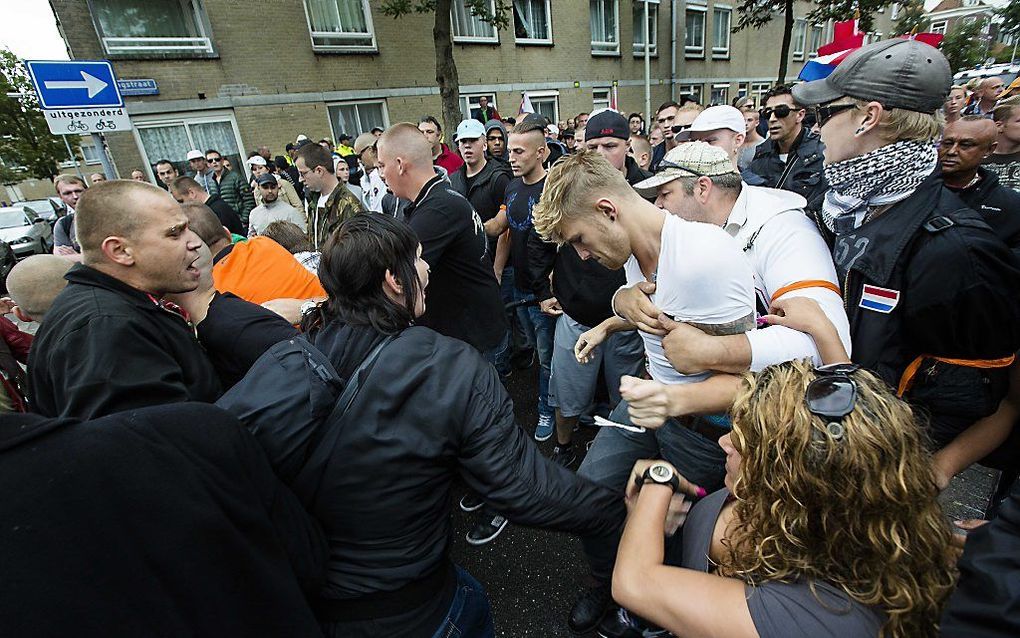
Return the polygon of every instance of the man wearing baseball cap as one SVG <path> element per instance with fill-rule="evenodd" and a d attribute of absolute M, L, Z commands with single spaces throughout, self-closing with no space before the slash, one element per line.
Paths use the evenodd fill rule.
<path fill-rule="evenodd" d="M 249 218 L 249 237 L 260 235 L 269 224 L 275 221 L 286 221 L 294 223 L 304 231 L 307 231 L 307 218 L 303 212 L 282 199 L 280 195 L 283 180 L 278 180 L 276 176 L 268 171 L 256 177 L 256 186 L 260 193 L 261 204 L 251 211 Z"/>
<path fill-rule="evenodd" d="M 830 243 L 850 320 L 854 362 L 874 371 L 929 416 L 927 434 L 936 450 L 951 445 L 946 451 L 956 459 L 981 455 L 968 436 L 955 443 L 956 436 L 996 409 L 1007 388 L 1007 369 L 1020 345 L 1020 267 L 1004 244 L 978 215 L 947 189 L 936 172 L 937 154 L 933 142 L 940 133 L 941 118 L 936 114 L 952 84 L 950 66 L 939 51 L 920 41 L 897 39 L 871 44 L 855 51 L 827 78 L 794 86 L 794 98 L 804 105 L 814 105 L 825 148 L 825 173 L 830 186 L 818 217 L 823 234 Z"/>
<path fill-rule="evenodd" d="M 675 142 L 702 141 L 722 149 L 731 156 L 734 167 L 738 166 L 737 161 L 746 136 L 746 123 L 743 115 L 737 108 L 727 105 L 720 105 L 707 108 L 696 117 L 690 127 L 676 134 Z M 744 182 L 751 185 L 763 185 L 765 180 L 748 169 L 739 171 Z"/>
<path fill-rule="evenodd" d="M 205 154 L 194 148 L 187 153 L 186 158 L 193 173 L 192 177 L 211 195 L 219 195 L 219 184 L 216 180 L 214 171 L 210 168 Z"/>
<path fill-rule="evenodd" d="M 356 139 L 353 146 L 355 155 L 359 162 L 363 171 L 362 186 L 365 198 L 365 204 L 367 209 L 374 212 L 382 212 L 382 201 L 387 192 L 387 187 L 380 174 L 377 165 L 376 142 L 379 137 L 372 132 L 360 134 Z"/>
<path fill-rule="evenodd" d="M 278 169 L 271 160 L 267 161 L 260 155 L 254 155 L 247 160 L 252 177 L 251 183 L 256 203 L 260 205 L 264 203 L 263 190 L 259 187 L 258 178 L 264 175 L 275 175 L 278 186 L 278 200 L 299 210 L 303 210 L 303 204 L 294 186 L 283 175 L 273 172 Z"/>

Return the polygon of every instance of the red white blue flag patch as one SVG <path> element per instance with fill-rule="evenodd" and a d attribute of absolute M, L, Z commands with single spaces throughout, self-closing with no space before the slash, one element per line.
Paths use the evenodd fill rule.
<path fill-rule="evenodd" d="M 860 307 L 882 313 L 888 314 L 895 308 L 898 303 L 900 295 L 900 291 L 869 285 L 864 285 L 861 299 L 859 303 Z"/>

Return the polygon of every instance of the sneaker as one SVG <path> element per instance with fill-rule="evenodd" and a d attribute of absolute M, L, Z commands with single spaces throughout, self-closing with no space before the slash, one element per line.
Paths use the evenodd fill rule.
<path fill-rule="evenodd" d="M 558 445 L 554 447 L 551 459 L 554 462 L 567 468 L 570 468 L 576 461 L 576 455 L 573 449 L 573 445 L 568 443 L 562 446 Z"/>
<path fill-rule="evenodd" d="M 618 608 L 615 614 L 608 615 L 598 627 L 597 634 L 600 638 L 667 638 L 673 636 L 669 631 L 649 625 L 638 618 L 629 614 L 624 608 Z"/>
<path fill-rule="evenodd" d="M 465 512 L 472 512 L 477 510 L 483 506 L 484 502 L 478 495 L 472 492 L 469 492 L 463 496 L 459 503 L 460 509 Z"/>
<path fill-rule="evenodd" d="M 538 421 L 535 432 L 534 437 L 536 441 L 543 442 L 551 438 L 554 432 L 554 417 L 540 415 Z"/>
<path fill-rule="evenodd" d="M 495 515 L 489 520 L 477 524 L 467 533 L 466 538 L 468 543 L 476 546 L 488 543 L 495 539 L 504 529 L 508 522 L 506 518 L 499 515 Z"/>
<path fill-rule="evenodd" d="M 577 600 L 572 608 L 568 621 L 569 628 L 574 632 L 580 634 L 587 634 L 599 625 L 609 608 L 611 601 L 611 589 L 609 584 L 602 584 L 587 589 Z"/>

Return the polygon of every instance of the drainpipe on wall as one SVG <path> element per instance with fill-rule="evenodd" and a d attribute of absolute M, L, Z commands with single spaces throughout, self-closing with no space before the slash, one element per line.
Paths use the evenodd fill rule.
<path fill-rule="evenodd" d="M 677 69 L 677 55 L 676 51 L 677 41 L 677 16 L 676 14 L 677 0 L 671 0 L 670 17 L 671 15 L 671 57 L 670 80 L 670 89 L 669 93 L 671 101 L 675 101 L 675 89 Z M 652 127 L 649 123 L 649 129 Z"/>

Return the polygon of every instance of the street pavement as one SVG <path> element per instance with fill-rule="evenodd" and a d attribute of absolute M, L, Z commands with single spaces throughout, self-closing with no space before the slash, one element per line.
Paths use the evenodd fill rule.
<path fill-rule="evenodd" d="M 491 600 L 497 636 L 512 638 L 553 638 L 574 636 L 567 626 L 567 617 L 577 595 L 584 589 L 587 570 L 580 542 L 569 535 L 525 528 L 510 523 L 501 535 L 491 543 L 480 547 L 471 546 L 464 539 L 465 534 L 480 517 L 481 511 L 463 513 L 456 504 L 464 492 L 455 490 L 453 508 L 454 538 L 452 554 L 454 560 L 474 575 L 486 588 Z M 976 465 L 958 476 L 940 498 L 949 519 L 980 518 L 998 473 Z M 516 370 L 506 383 L 514 402 L 518 423 L 532 434 L 537 418 L 537 364 L 528 370 Z M 582 428 L 574 435 L 579 464 L 585 450 L 584 444 L 596 435 L 594 429 Z M 538 445 L 546 456 L 551 455 L 553 444 L 552 439 Z"/>

